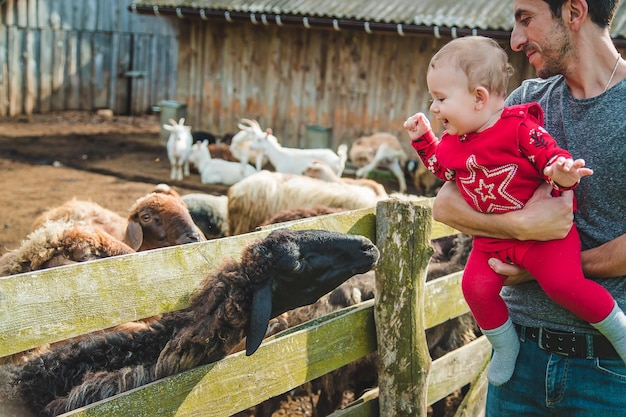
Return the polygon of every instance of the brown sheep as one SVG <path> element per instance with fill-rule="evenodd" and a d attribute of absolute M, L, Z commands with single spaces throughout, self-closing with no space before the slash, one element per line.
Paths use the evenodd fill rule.
<path fill-rule="evenodd" d="M 170 246 L 201 241 L 205 240 L 203 234 L 193 221 L 185 204 L 175 191 L 165 185 L 158 185 L 154 191 L 138 199 L 130 209 L 130 213 L 127 219 L 93 202 L 74 199 L 43 213 L 34 221 L 33 228 L 39 227 L 46 220 L 53 220 L 60 219 L 68 221 L 72 220 L 78 224 L 100 227 L 115 238 L 122 241 L 136 251 L 141 251 Z"/>
<path fill-rule="evenodd" d="M 407 156 L 401 145 L 399 140 L 395 135 L 383 132 L 379 132 L 369 136 L 363 136 L 355 140 L 351 146 L 349 152 L 349 157 L 352 163 L 356 165 L 358 169 L 356 173 L 356 178 L 367 178 L 369 172 L 378 167 L 383 167 L 389 169 L 396 177 L 399 183 L 399 193 L 405 193 L 407 188 L 404 172 L 402 168 L 407 158 Z"/>

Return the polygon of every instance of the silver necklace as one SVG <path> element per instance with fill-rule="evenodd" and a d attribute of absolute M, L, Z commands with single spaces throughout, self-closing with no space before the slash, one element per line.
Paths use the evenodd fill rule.
<path fill-rule="evenodd" d="M 621 58 L 621 54 L 619 53 L 618 52 L 618 56 L 612 72 L 610 77 L 607 83 L 603 92 L 606 92 L 608 89 L 611 83 L 616 72 Z"/>

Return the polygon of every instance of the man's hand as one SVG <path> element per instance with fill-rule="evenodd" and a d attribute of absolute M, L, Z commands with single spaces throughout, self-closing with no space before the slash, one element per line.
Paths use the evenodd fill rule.
<path fill-rule="evenodd" d="M 516 226 L 516 233 L 515 238 L 519 240 L 537 240 L 544 241 L 564 238 L 569 232 L 573 224 L 573 202 L 574 196 L 572 191 L 564 191 L 561 196 L 555 197 L 551 196 L 552 188 L 549 184 L 541 184 L 522 210 L 505 214 L 506 215 L 513 214 L 513 219 Z"/>
<path fill-rule="evenodd" d="M 504 285 L 513 285 L 533 280 L 535 279 L 532 275 L 525 270 L 516 265 L 505 263 L 500 260 L 496 258 L 490 258 L 488 262 L 489 265 L 496 273 L 507 276 L 506 280 L 504 281 Z"/>

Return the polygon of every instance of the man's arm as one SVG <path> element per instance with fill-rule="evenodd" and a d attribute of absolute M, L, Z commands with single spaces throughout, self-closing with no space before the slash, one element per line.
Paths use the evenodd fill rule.
<path fill-rule="evenodd" d="M 522 210 L 499 214 L 487 214 L 478 212 L 471 208 L 464 200 L 455 183 L 447 181 L 438 193 L 433 206 L 433 218 L 462 232 L 476 236 L 483 236 L 502 239 L 533 240 L 545 241 L 564 238 L 572 227 L 573 221 L 573 193 L 569 191 L 565 192 L 559 197 L 551 197 L 552 187 L 546 184 L 540 186 Z"/>
<path fill-rule="evenodd" d="M 626 276 L 626 233 L 598 247 L 581 252 L 581 260 L 584 274 L 588 277 L 605 277 L 603 278 Z"/>

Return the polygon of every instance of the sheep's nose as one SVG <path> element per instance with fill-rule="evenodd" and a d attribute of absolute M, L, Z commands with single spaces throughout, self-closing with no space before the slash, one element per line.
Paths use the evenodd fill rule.
<path fill-rule="evenodd" d="M 198 233 L 193 233 L 188 235 L 188 237 L 191 242 L 195 242 L 206 241 L 206 239 L 202 232 L 196 232 Z"/>

